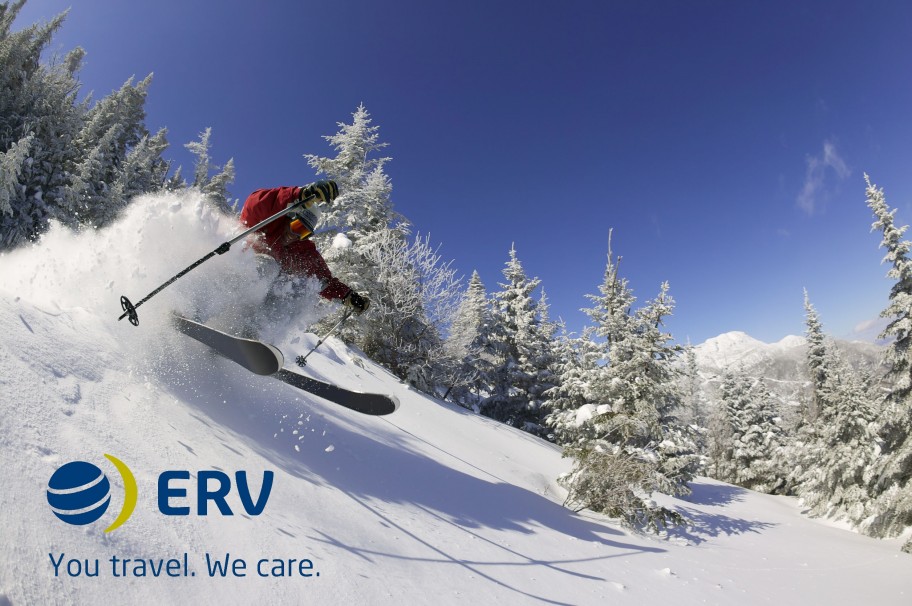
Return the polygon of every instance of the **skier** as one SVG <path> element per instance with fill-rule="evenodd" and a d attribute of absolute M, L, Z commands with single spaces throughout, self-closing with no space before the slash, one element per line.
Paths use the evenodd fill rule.
<path fill-rule="evenodd" d="M 258 231 L 259 236 L 252 245 L 255 252 L 268 255 L 278 263 L 281 272 L 295 276 L 313 276 L 319 279 L 323 287 L 319 295 L 329 300 L 339 300 L 359 314 L 369 309 L 370 301 L 333 276 L 324 259 L 310 238 L 321 214 L 319 202 L 330 204 L 338 195 L 338 187 L 332 180 L 314 182 L 304 187 L 283 187 L 256 190 L 246 198 L 240 217 L 242 222 L 250 228 L 298 201 L 314 197 L 316 202 L 289 215 L 266 225 Z"/>

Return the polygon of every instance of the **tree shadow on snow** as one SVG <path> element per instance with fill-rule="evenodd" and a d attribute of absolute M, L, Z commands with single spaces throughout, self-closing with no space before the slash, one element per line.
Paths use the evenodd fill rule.
<path fill-rule="evenodd" d="M 701 544 L 710 539 L 722 536 L 731 536 L 749 533 L 759 533 L 764 530 L 776 526 L 776 524 L 757 520 L 749 520 L 733 517 L 718 513 L 710 513 L 686 507 L 676 507 L 679 513 L 688 520 L 688 524 L 671 528 L 667 532 L 667 536 L 682 538 L 693 544 Z"/>
<path fill-rule="evenodd" d="M 191 416 L 208 425 L 217 424 L 216 435 L 222 438 L 227 431 L 236 434 L 235 452 L 251 449 L 285 472 L 316 486 L 330 486 L 347 494 L 366 515 L 374 515 L 381 524 L 394 527 L 436 554 L 422 561 L 446 562 L 461 566 L 505 587 L 507 583 L 487 576 L 483 567 L 505 562 L 472 562 L 455 557 L 399 524 L 385 512 L 385 503 L 400 503 L 419 509 L 442 525 L 451 525 L 503 551 L 505 559 L 519 566 L 545 566 L 567 574 L 600 581 L 592 576 L 568 570 L 565 566 L 582 560 L 557 562 L 543 560 L 489 540 L 478 530 L 491 529 L 531 535 L 545 528 L 586 542 L 595 542 L 613 548 L 609 554 L 591 559 L 607 559 L 666 550 L 623 541 L 625 534 L 610 526 L 582 517 L 542 495 L 511 484 L 430 443 L 424 444 L 441 451 L 441 459 L 453 462 L 452 468 L 416 450 L 423 439 L 397 427 L 394 420 L 355 414 L 270 379 L 236 371 L 232 363 L 204 355 L 171 362 L 158 371 L 172 393 L 210 419 L 210 424 L 191 410 Z M 367 545 L 349 545 L 309 528 L 303 531 L 320 533 L 312 538 L 367 559 L 402 557 L 370 550 Z M 301 500 L 306 500 L 311 487 L 283 489 L 301 491 Z M 471 468 L 482 478 L 456 469 Z M 204 388 L 199 387 L 200 376 L 208 380 Z"/>
<path fill-rule="evenodd" d="M 733 485 L 699 482 L 692 482 L 687 485 L 691 490 L 691 494 L 678 499 L 699 505 L 714 506 L 726 506 L 738 501 L 742 501 L 747 491 L 743 488 Z"/>
<path fill-rule="evenodd" d="M 671 528 L 667 532 L 667 536 L 685 539 L 694 544 L 699 544 L 713 538 L 751 533 L 758 533 L 765 529 L 775 526 L 775 524 L 756 520 L 748 520 L 714 512 L 709 512 L 693 507 L 674 507 L 689 521 L 687 525 Z M 721 483 L 696 481 L 689 484 L 691 495 L 678 497 L 678 501 L 685 501 L 697 506 L 722 508 L 744 500 L 747 490 L 740 487 Z"/>

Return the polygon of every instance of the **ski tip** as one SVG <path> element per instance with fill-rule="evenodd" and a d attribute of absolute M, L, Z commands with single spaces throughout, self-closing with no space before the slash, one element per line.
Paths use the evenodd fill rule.
<path fill-rule="evenodd" d="M 396 395 L 390 394 L 389 397 L 392 403 L 392 410 L 386 414 L 391 414 L 395 412 L 399 409 L 400 405 L 400 401 Z"/>
<path fill-rule="evenodd" d="M 284 354 L 276 347 L 270 344 L 262 343 L 274 354 L 277 363 L 277 367 L 271 372 L 265 374 L 271 375 L 276 373 L 284 367 Z"/>

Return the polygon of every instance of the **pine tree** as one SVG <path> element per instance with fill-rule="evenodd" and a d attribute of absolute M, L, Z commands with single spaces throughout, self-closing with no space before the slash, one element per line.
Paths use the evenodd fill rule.
<path fill-rule="evenodd" d="M 737 448 L 737 441 L 746 429 L 742 411 L 747 408 L 750 389 L 750 382 L 743 369 L 736 370 L 726 369 L 722 377 L 722 382 L 719 394 L 719 404 L 710 420 L 709 470 L 712 477 L 730 483 L 737 483 L 738 475 L 741 463 L 736 452 Z"/>
<path fill-rule="evenodd" d="M 118 175 L 113 185 L 113 198 L 128 201 L 140 194 L 158 191 L 165 188 L 169 164 L 162 159 L 162 154 L 169 144 L 166 138 L 167 129 L 162 128 L 155 135 L 143 137 L 128 153 L 122 164 Z"/>
<path fill-rule="evenodd" d="M 912 524 L 912 348 L 912 260 L 908 257 L 912 243 L 902 239 L 908 226 L 896 227 L 894 220 L 896 210 L 888 208 L 883 191 L 872 184 L 865 174 L 867 204 L 876 218 L 871 230 L 880 230 L 884 236 L 881 245 L 887 252 L 883 260 L 891 265 L 888 276 L 896 281 L 890 292 L 890 304 L 880 315 L 890 321 L 880 338 L 891 339 L 886 355 L 891 383 L 882 417 L 880 434 L 884 441 L 884 458 L 879 460 L 872 474 L 878 496 L 874 508 L 876 515 L 867 528 L 871 532 L 880 536 L 896 533 Z M 902 549 L 912 553 L 912 539 Z"/>
<path fill-rule="evenodd" d="M 636 311 L 631 310 L 635 300 L 626 279 L 620 279 L 618 273 L 619 259 L 613 260 L 609 249 L 609 259 L 604 281 L 600 288 L 601 296 L 589 296 L 595 305 L 585 311 L 596 324 L 595 336 L 603 341 L 603 372 L 596 374 L 592 389 L 598 399 L 610 405 L 610 410 L 600 415 L 596 423 L 603 424 L 609 439 L 632 448 L 652 450 L 665 439 L 664 424 L 681 401 L 676 384 L 677 373 L 674 366 L 679 350 L 670 344 L 671 335 L 662 330 L 664 319 L 670 315 L 675 303 L 668 293 L 668 283 L 662 284 L 659 296 Z M 682 484 L 672 490 L 683 489 Z"/>
<path fill-rule="evenodd" d="M 811 515 L 846 518 L 856 526 L 868 518 L 873 500 L 870 473 L 881 451 L 880 441 L 876 432 L 874 397 L 869 383 L 861 379 L 842 358 L 835 346 L 827 346 L 823 364 L 827 370 L 826 377 L 818 388 L 819 415 L 814 425 L 813 439 L 807 440 L 802 476 L 797 492 L 810 509 Z"/>
<path fill-rule="evenodd" d="M 578 355 L 563 367 L 561 373 L 562 385 L 552 393 L 553 402 L 548 424 L 554 428 L 566 456 L 574 458 L 574 469 L 559 480 L 568 490 L 568 502 L 578 507 L 589 507 L 624 519 L 632 523 L 655 527 L 683 521 L 676 512 L 655 506 L 644 496 L 659 491 L 669 494 L 688 494 L 687 484 L 696 468 L 697 460 L 692 436 L 678 424 L 674 413 L 681 399 L 676 387 L 675 361 L 679 350 L 670 344 L 671 335 L 663 331 L 664 319 L 672 313 L 674 303 L 668 293 L 668 284 L 663 284 L 657 298 L 634 312 L 635 299 L 626 279 L 619 275 L 619 258 L 614 258 L 609 240 L 608 261 L 599 294 L 588 296 L 594 306 L 585 310 L 595 325 L 587 334 L 596 343 L 576 347 Z"/>
<path fill-rule="evenodd" d="M 465 407 L 473 408 L 490 393 L 482 378 L 494 371 L 494 362 L 491 353 L 490 332 L 492 324 L 491 308 L 485 287 L 477 271 L 473 271 L 466 290 L 459 304 L 447 338 L 447 344 L 454 358 L 459 360 L 459 366 L 448 387 L 446 395 Z"/>
<path fill-rule="evenodd" d="M 222 168 L 212 164 L 210 154 L 210 148 L 211 126 L 202 132 L 198 141 L 191 142 L 184 146 L 196 156 L 193 186 L 211 198 L 219 209 L 226 213 L 234 212 L 236 204 L 230 202 L 227 186 L 234 181 L 235 175 L 234 161 L 232 157 Z M 209 177 L 211 171 L 220 171 L 213 175 Z"/>
<path fill-rule="evenodd" d="M 134 194 L 161 189 L 168 168 L 160 156 L 166 145 L 163 132 L 150 139 L 144 125 L 144 105 L 151 76 L 134 85 L 131 78 L 120 89 L 92 105 L 89 98 L 77 103 L 79 84 L 76 76 L 85 53 L 78 47 L 60 60 L 55 56 L 49 64 L 41 64 L 40 56 L 62 24 L 66 13 L 60 15 L 46 25 L 35 25 L 15 33 L 11 32 L 11 26 L 23 3 L 0 3 L 0 174 L 0 249 L 7 249 L 36 238 L 55 220 L 72 227 L 83 225 L 97 226 L 109 222 Z"/>
<path fill-rule="evenodd" d="M 549 424 L 555 428 L 558 444 L 570 444 L 583 439 L 592 439 L 597 437 L 593 425 L 585 422 L 598 412 L 604 411 L 607 405 L 599 404 L 592 388 L 601 370 L 603 351 L 594 336 L 594 327 L 586 326 L 579 337 L 563 335 L 561 339 L 561 350 L 558 357 L 560 363 L 558 384 L 552 391 L 549 404 L 553 412 L 549 416 Z"/>
<path fill-rule="evenodd" d="M 531 296 L 540 284 L 540 279 L 527 277 L 514 247 L 510 251 L 510 258 L 503 271 L 506 282 L 500 284 L 501 290 L 494 294 L 493 322 L 496 330 L 491 334 L 495 370 L 485 379 L 491 385 L 491 393 L 480 405 L 481 412 L 490 417 L 537 434 L 543 433 L 543 405 L 546 400 L 544 393 L 555 384 L 550 344 L 553 327 L 543 321 L 541 305 Z"/>
<path fill-rule="evenodd" d="M 334 275 L 357 291 L 367 293 L 377 308 L 396 309 L 395 276 L 377 265 L 376 256 L 382 245 L 384 250 L 408 250 L 410 229 L 406 219 L 394 211 L 391 200 L 392 184 L 383 169 L 389 157 L 373 157 L 387 145 L 379 140 L 379 127 L 371 125 L 371 116 L 362 104 L 353 114 L 351 124 L 339 123 L 340 130 L 336 134 L 324 137 L 336 152 L 336 157 L 304 156 L 319 175 L 337 182 L 341 194 L 324 212 L 321 227 L 314 237 Z M 394 342 L 389 340 L 382 322 L 376 322 L 379 316 L 375 310 L 352 322 L 341 331 L 342 338 L 366 351 L 378 351 L 376 361 L 389 367 L 398 363 L 385 355 L 394 353 Z"/>
<path fill-rule="evenodd" d="M 550 411 L 545 422 L 553 431 L 555 442 L 565 445 L 596 438 L 594 426 L 587 422 L 599 409 L 595 403 L 595 398 L 591 388 L 600 369 L 602 350 L 594 340 L 592 327 L 587 327 L 579 338 L 562 335 L 558 342 L 558 385 L 548 393 Z"/>
<path fill-rule="evenodd" d="M 64 192 L 69 208 L 73 209 L 80 223 L 95 227 L 107 224 L 128 204 L 129 198 L 124 197 L 125 189 L 117 185 L 124 180 L 124 164 L 132 150 L 150 135 L 144 125 L 145 115 L 144 105 L 152 78 L 151 74 L 134 86 L 132 77 L 118 90 L 102 99 L 87 111 L 82 121 L 82 127 L 73 141 L 76 157 L 67 171 L 74 176 Z M 153 165 L 164 164 L 160 157 L 145 156 L 144 160 L 150 163 L 149 170 L 154 170 Z"/>
<path fill-rule="evenodd" d="M 785 441 L 784 431 L 771 394 L 762 381 L 753 381 L 746 375 L 744 368 L 728 370 L 724 373 L 720 396 L 721 402 L 710 423 L 710 459 L 709 470 L 712 476 L 721 480 L 761 492 L 782 493 L 785 486 L 785 471 L 780 468 L 779 463 L 782 459 L 779 452 Z"/>
<path fill-rule="evenodd" d="M 25 2 L 0 4 L 0 129 L 0 152 L 5 154 L 2 186 L 4 203 L 0 209 L 0 250 L 10 248 L 36 237 L 45 230 L 52 218 L 72 223 L 74 212 L 65 204 L 64 191 L 67 184 L 67 168 L 77 153 L 71 144 L 79 127 L 82 108 L 74 102 L 79 85 L 75 77 L 85 51 L 78 48 L 68 54 L 62 62 L 43 65 L 39 58 L 63 23 L 66 13 L 59 15 L 45 25 L 34 25 L 18 32 L 11 32 L 12 23 Z"/>
<path fill-rule="evenodd" d="M 472 274 L 465 292 L 460 302 L 450 333 L 449 340 L 457 350 L 465 351 L 467 355 L 474 349 L 480 349 L 484 328 L 491 323 L 490 304 L 488 300 L 486 289 L 476 269 Z"/>
<path fill-rule="evenodd" d="M 806 420 L 813 422 L 820 413 L 819 393 L 824 389 L 828 374 L 827 359 L 827 349 L 825 345 L 825 337 L 817 311 L 810 302 L 807 290 L 804 290 L 804 302 L 806 317 L 806 336 L 808 349 L 807 358 L 807 364 L 811 382 L 812 394 L 805 415 Z"/>
<path fill-rule="evenodd" d="M 457 363 L 446 346 L 443 337 L 451 323 L 457 309 L 460 281 L 449 263 L 443 263 L 437 251 L 430 244 L 429 238 L 418 238 L 410 244 L 402 241 L 391 231 L 386 231 L 373 247 L 366 251 L 366 258 L 377 270 L 376 281 L 369 289 L 374 300 L 370 332 L 361 339 L 363 351 L 373 359 L 382 363 L 395 374 L 419 389 L 437 396 L 437 387 L 446 383 Z"/>
<path fill-rule="evenodd" d="M 392 158 L 374 156 L 389 145 L 380 141 L 379 126 L 371 126 L 372 120 L 363 103 L 352 113 L 352 124 L 338 123 L 340 129 L 336 134 L 323 137 L 336 152 L 336 156 L 331 158 L 308 154 L 304 156 L 317 173 L 337 182 L 341 195 L 324 214 L 322 239 L 329 241 L 338 233 L 342 232 L 354 243 L 356 251 L 363 244 L 361 240 L 391 228 L 403 239 L 409 234 L 409 223 L 394 210 L 390 199 L 392 185 L 383 168 Z"/>
<path fill-rule="evenodd" d="M 784 430 L 781 425 L 781 419 L 770 391 L 761 380 L 752 385 L 742 419 L 744 426 L 743 432 L 738 438 L 736 455 L 742 462 L 743 467 L 738 471 L 736 483 L 755 491 L 774 494 L 782 494 L 785 486 L 785 471 L 777 465 L 780 460 L 779 451 L 784 445 L 785 439 Z"/>
<path fill-rule="evenodd" d="M 683 400 L 682 405 L 682 421 L 700 428 L 706 428 L 708 418 L 701 383 L 695 348 L 689 344 L 684 348 L 683 355 L 684 364 L 681 378 L 682 382 L 681 391 Z"/>
<path fill-rule="evenodd" d="M 15 211 L 13 203 L 17 196 L 19 188 L 19 178 L 26 160 L 29 156 L 29 152 L 34 139 L 34 135 L 29 135 L 19 141 L 11 144 L 8 150 L 0 155 L 0 218 L 4 215 L 13 215 Z"/>
<path fill-rule="evenodd" d="M 80 223 L 98 227 L 106 222 L 125 204 L 124 200 L 113 200 L 111 185 L 116 178 L 117 168 L 115 164 L 117 140 L 120 136 L 122 131 L 120 124 L 114 123 L 107 131 L 81 161 L 75 167 L 73 180 L 66 189 L 70 208 L 76 209 L 76 215 Z"/>
<path fill-rule="evenodd" d="M 560 352 L 561 348 L 557 343 L 557 337 L 563 327 L 561 322 L 552 321 L 550 317 L 550 306 L 545 289 L 542 286 L 540 296 L 536 304 L 538 320 L 533 337 L 540 344 L 537 350 L 531 353 L 530 361 L 535 373 L 535 383 L 532 395 L 538 403 L 539 410 L 537 424 L 533 431 L 539 435 L 544 436 L 548 433 L 544 426 L 544 419 L 547 414 L 550 397 L 549 392 L 555 387 L 559 385 Z"/>

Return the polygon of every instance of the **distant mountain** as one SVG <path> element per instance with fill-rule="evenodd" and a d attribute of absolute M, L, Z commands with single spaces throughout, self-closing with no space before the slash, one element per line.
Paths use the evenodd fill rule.
<path fill-rule="evenodd" d="M 775 343 L 765 343 L 742 332 L 736 331 L 723 334 L 708 340 L 694 348 L 704 393 L 711 403 L 718 401 L 718 392 L 724 371 L 743 368 L 749 377 L 763 379 L 768 388 L 775 394 L 782 405 L 784 414 L 798 406 L 809 393 L 810 385 L 806 369 L 807 344 L 805 337 L 790 335 Z M 884 374 L 882 360 L 885 346 L 868 342 L 836 340 L 832 341 L 851 365 L 865 374 Z"/>

